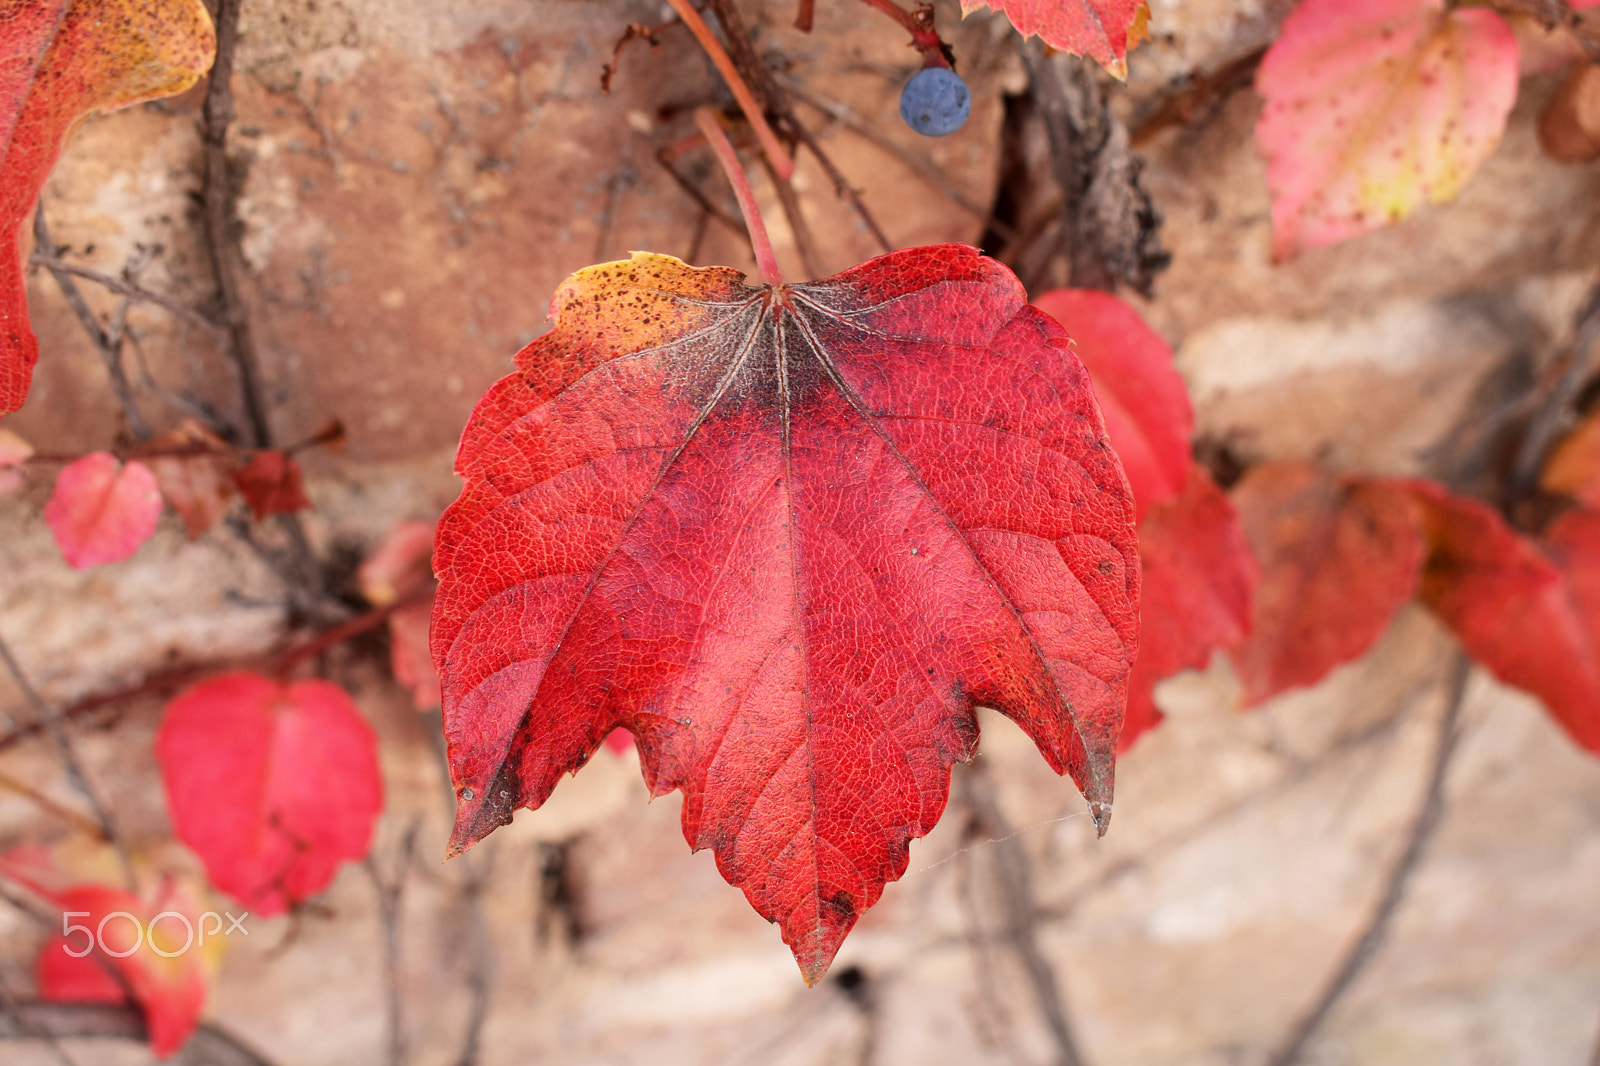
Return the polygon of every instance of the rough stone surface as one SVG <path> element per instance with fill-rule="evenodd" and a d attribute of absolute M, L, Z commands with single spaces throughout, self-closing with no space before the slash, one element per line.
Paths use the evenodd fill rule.
<path fill-rule="evenodd" d="M 382 639 L 357 640 L 324 660 L 380 730 L 388 800 L 370 871 L 354 865 L 311 905 L 231 939 L 206 1015 L 283 1065 L 385 1063 L 386 966 L 376 883 L 404 873 L 397 977 L 411 1064 L 460 1062 L 477 980 L 488 982 L 477 1063 L 1026 1064 L 1060 1061 L 1059 1048 L 1013 934 L 1001 872 L 1022 855 L 1032 867 L 1034 936 L 1087 1063 L 1123 1066 L 1255 1066 L 1310 1003 L 1369 912 L 1416 813 L 1456 652 L 1451 638 L 1421 609 L 1407 608 L 1367 658 L 1247 715 L 1225 659 L 1159 687 L 1168 720 L 1121 761 L 1112 831 L 1097 841 L 1079 799 L 1007 720 L 986 713 L 977 768 L 958 768 L 950 811 L 843 947 L 829 982 L 806 991 L 778 937 L 680 836 L 677 796 L 647 802 L 634 757 L 602 751 L 539 812 L 526 812 L 462 859 L 440 864 L 450 816 L 437 728 L 388 677 Z M 640 247 L 751 268 L 748 251 L 673 185 L 653 157 L 690 134 L 693 106 L 727 98 L 680 28 L 625 52 L 611 96 L 598 93 L 599 68 L 626 23 L 663 21 L 659 5 L 598 0 L 254 0 L 247 4 L 231 152 L 241 165 L 242 244 L 275 432 L 287 443 L 342 417 L 352 438 L 345 453 L 308 452 L 311 544 L 342 574 L 398 520 L 434 516 L 455 494 L 449 456 L 470 404 L 540 329 L 553 288 L 575 268 Z M 1473 480 L 1492 462 L 1492 430 L 1544 375 L 1596 273 L 1600 165 L 1560 166 L 1539 156 L 1533 126 L 1559 73 L 1530 75 L 1502 147 L 1458 199 L 1389 229 L 1272 267 L 1263 169 L 1250 140 L 1260 101 L 1242 89 L 1143 146 L 1174 263 L 1142 310 L 1177 349 L 1204 441 L 1244 462 L 1313 457 L 1345 469 Z M 1600 1024 L 1600 763 L 1576 751 L 1535 702 L 1474 674 L 1440 825 L 1383 948 L 1330 1017 L 1305 1061 L 1340 1066 L 1538 1066 L 1589 1061 Z M 261 661 L 297 622 L 271 569 L 227 526 L 189 544 L 172 515 L 134 559 L 78 574 L 59 560 L 40 517 L 51 470 L 41 466 L 26 489 L 0 499 L 0 632 L 52 706 L 135 682 L 172 664 Z M 974 96 L 973 120 L 956 136 L 924 142 L 898 124 L 897 89 L 917 64 L 902 32 L 862 3 L 819 4 L 814 35 L 793 31 L 791 3 L 739 4 L 791 77 L 889 138 L 893 152 L 802 103 L 798 110 L 896 244 L 977 239 L 984 226 L 905 162 L 923 154 L 971 204 L 992 201 L 1002 93 L 1020 78 L 1004 20 L 938 10 Z M 44 194 L 54 238 L 72 260 L 110 273 L 154 246 L 140 283 L 208 312 L 214 297 L 197 224 L 199 92 L 86 123 Z M 6 424 L 46 452 L 110 446 L 121 424 L 97 356 L 47 276 L 29 290 L 43 351 L 33 396 Z M 1153 40 L 1135 53 L 1117 111 L 1135 116 L 1174 88 L 1270 41 L 1288 0 L 1154 0 Z M 88 718 L 74 740 L 131 849 L 173 858 L 150 746 L 162 703 L 146 696 Z M 156 308 L 132 309 L 138 399 L 160 429 L 199 407 L 239 420 L 236 382 L 212 340 Z M 0 846 L 71 836 L 13 785 L 80 808 L 48 743 L 32 739 L 0 747 Z M 827 272 L 874 253 L 873 241 L 805 152 L 794 183 Z M 0 903 L 0 983 L 23 997 L 44 927 Z M 770 181 L 755 178 L 786 271 L 805 272 Z M 75 1062 L 144 1064 L 149 1056 L 131 1044 L 67 1041 Z M 716 204 L 733 211 L 723 179 L 698 148 L 679 162 Z M 58 1063 L 48 1046 L 0 1043 L 6 1064 Z M 1009 832 L 979 824 L 970 801 L 991 791 Z M 20 722 L 33 713 L 1 674 L 0 711 Z M 83 285 L 104 314 L 116 301 Z"/>

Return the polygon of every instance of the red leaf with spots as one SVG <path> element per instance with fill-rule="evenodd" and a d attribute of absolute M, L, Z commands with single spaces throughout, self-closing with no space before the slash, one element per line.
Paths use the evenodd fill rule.
<path fill-rule="evenodd" d="M 274 915 L 326 888 L 341 864 L 365 856 L 383 799 L 375 734 L 344 690 L 320 679 L 283 683 L 245 671 L 204 679 L 169 702 L 155 744 L 176 836 L 201 856 L 212 884 L 263 916 Z"/>
<path fill-rule="evenodd" d="M 1184 670 L 1205 667 L 1214 649 L 1236 644 L 1250 632 L 1253 595 L 1258 578 L 1255 564 L 1234 507 L 1200 466 L 1193 465 L 1183 492 L 1154 504 L 1138 526 L 1142 572 L 1141 641 L 1129 684 L 1128 711 L 1120 742 L 1121 751 L 1130 747 L 1140 734 L 1158 724 L 1162 716 L 1152 699 L 1155 682 Z"/>
<path fill-rule="evenodd" d="M 15 0 L 0 9 L 0 416 L 19 408 L 26 396 L 39 347 L 28 322 L 23 265 L 25 223 L 70 131 L 83 116 L 185 91 L 211 66 L 215 45 L 211 21 L 200 0 Z"/>
<path fill-rule="evenodd" d="M 1194 416 L 1186 386 L 1176 369 L 1170 347 L 1125 300 L 1102 291 L 1065 289 L 1048 292 L 1034 301 L 1036 307 L 1055 318 L 1066 329 L 1093 382 L 1109 437 L 1129 477 L 1141 519 L 1150 505 L 1182 491 L 1189 476 Z"/>
<path fill-rule="evenodd" d="M 1498 144 L 1516 95 L 1519 75 L 1518 49 L 1512 28 L 1495 12 L 1479 8 L 1446 9 L 1446 0 L 1303 0 L 1286 19 L 1279 37 L 1262 61 L 1256 85 L 1267 101 L 1256 129 L 1273 201 L 1274 257 L 1280 259 L 1361 234 L 1404 217 L 1423 202 L 1451 200 Z"/>
<path fill-rule="evenodd" d="M 1114 753 L 1137 636 L 1138 567 L 1132 501 L 1084 372 L 1059 325 L 1030 306 L 1009 271 L 964 245 L 901 250 L 814 284 L 750 288 L 733 269 L 696 269 L 656 254 L 589 268 L 568 279 L 551 305 L 556 328 L 518 354 L 517 370 L 485 394 L 464 432 L 456 465 L 467 486 L 441 521 L 433 559 L 440 580 L 432 631 L 458 808 L 453 853 L 547 798 L 560 776 L 582 764 L 616 725 L 633 732 L 652 792 L 683 791 L 683 832 L 693 847 L 714 849 L 721 873 L 782 930 L 808 982 L 820 978 L 855 920 L 907 866 L 909 840 L 929 832 L 945 806 L 951 764 L 971 756 L 977 737 L 974 703 L 997 707 L 1021 724 L 1057 772 L 1071 772 L 1102 825 L 1110 812 Z"/>
<path fill-rule="evenodd" d="M 1283 463 L 1255 467 L 1231 493 L 1261 572 L 1250 636 L 1229 651 L 1243 682 L 1246 702 L 1253 705 L 1291 688 L 1313 684 L 1339 664 L 1357 658 L 1373 644 L 1415 590 L 1425 547 L 1412 495 L 1396 484 L 1378 481 L 1342 480 L 1309 464 Z"/>
<path fill-rule="evenodd" d="M 1410 482 L 1422 509 L 1430 550 L 1419 595 L 1456 633 L 1467 651 L 1500 679 L 1539 696 L 1575 742 L 1600 754 L 1600 513 L 1573 510 L 1557 519 L 1546 533 L 1546 552 L 1510 528 L 1495 510 L 1477 501 L 1449 495 L 1436 484 Z"/>
<path fill-rule="evenodd" d="M 62 470 L 43 514 L 67 563 L 78 570 L 129 558 L 154 533 L 163 505 L 154 475 L 140 461 L 122 463 L 109 453 L 97 452 L 79 459 Z"/>
<path fill-rule="evenodd" d="M 235 483 L 257 519 L 276 514 L 289 514 L 310 506 L 304 492 L 302 471 L 297 461 L 285 452 L 277 451 L 259 452 L 234 474 Z"/>
<path fill-rule="evenodd" d="M 1023 37 L 1036 34 L 1047 44 L 1059 51 L 1092 57 L 1119 79 L 1127 78 L 1127 52 L 1147 36 L 1150 11 L 1147 0 L 961 0 L 963 14 L 969 14 L 986 6 L 1004 13 Z"/>

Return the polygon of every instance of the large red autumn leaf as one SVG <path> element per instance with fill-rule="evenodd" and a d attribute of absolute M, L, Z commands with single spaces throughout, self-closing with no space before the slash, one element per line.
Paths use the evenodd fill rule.
<path fill-rule="evenodd" d="M 1199 465 L 1193 465 L 1183 492 L 1152 505 L 1138 528 L 1142 574 L 1140 651 L 1130 677 L 1127 715 L 1120 740 L 1120 750 L 1127 750 L 1142 733 L 1158 724 L 1162 716 L 1152 699 L 1155 682 L 1187 669 L 1205 667 L 1214 649 L 1239 643 L 1250 631 L 1252 604 L 1257 578 L 1256 566 L 1234 507 Z"/>
<path fill-rule="evenodd" d="M 1130 480 L 1141 519 L 1150 505 L 1183 490 L 1190 465 L 1194 416 L 1186 385 L 1174 366 L 1171 349 L 1129 304 L 1117 296 L 1097 290 L 1063 289 L 1047 292 L 1033 301 L 1035 306 L 1057 320 L 1074 340 L 1075 350 L 1090 375 L 1109 436 Z"/>
<path fill-rule="evenodd" d="M 129 558 L 155 531 L 163 505 L 154 474 L 140 462 L 121 463 L 109 453 L 94 452 L 62 469 L 43 515 L 67 563 L 78 570 Z"/>
<path fill-rule="evenodd" d="M 108 110 L 185 91 L 210 67 L 216 46 L 210 17 L 200 0 L 15 0 L 0 7 L 0 416 L 18 409 L 26 396 L 39 345 L 28 323 L 22 258 L 24 223 L 73 126 L 88 112 Z"/>
<path fill-rule="evenodd" d="M 1063 289 L 1045 293 L 1033 302 L 1065 327 L 1089 374 L 1106 421 L 1107 435 L 1127 471 L 1138 509 L 1142 575 L 1140 652 L 1130 675 L 1128 705 L 1118 749 L 1124 751 L 1162 719 L 1152 696 L 1155 683 L 1182 670 L 1204 666 L 1215 648 L 1235 643 L 1248 632 L 1256 570 L 1233 506 L 1190 456 L 1194 417 L 1186 386 L 1176 369 L 1170 347 L 1127 302 L 1112 294 L 1094 290 Z"/>
<path fill-rule="evenodd" d="M 203 859 L 211 883 L 262 916 L 274 915 L 327 887 L 341 863 L 365 856 L 383 800 L 375 734 L 344 690 L 326 681 L 308 680 L 287 684 L 247 672 L 233 672 L 203 680 L 176 696 L 167 707 L 154 743 L 176 835 Z"/>
<path fill-rule="evenodd" d="M 647 254 L 582 270 L 565 283 L 550 307 L 556 328 L 518 355 L 518 370 L 490 389 L 470 418 L 457 458 L 465 490 L 441 521 L 433 559 L 440 578 L 432 634 L 459 813 L 450 848 L 456 853 L 548 796 L 561 774 L 581 766 L 615 725 L 633 731 L 652 792 L 684 791 L 682 826 L 691 846 L 713 848 L 722 874 L 781 929 L 808 982 L 820 978 L 857 917 L 907 868 L 909 839 L 928 833 L 945 807 L 951 764 L 970 755 L 978 738 L 973 704 L 996 706 L 1027 730 L 1054 769 L 1072 773 L 1102 828 L 1110 813 L 1114 752 L 1137 635 L 1138 568 L 1131 498 L 1082 369 L 1059 325 L 1030 306 L 1009 271 L 964 245 L 895 252 L 820 282 L 776 288 L 745 286 L 739 273 Z"/>
<path fill-rule="evenodd" d="M 1426 199 L 1439 204 L 1452 198 L 1498 144 L 1518 89 L 1518 49 L 1512 29 L 1496 12 L 1478 8 L 1446 9 L 1446 0 L 1303 0 L 1290 15 L 1262 63 L 1255 84 L 1267 101 L 1257 128 L 1258 145 L 1266 159 L 1273 204 L 1274 258 L 1281 259 L 1354 236 L 1401 219 Z"/>
<path fill-rule="evenodd" d="M 1316 683 L 1335 666 L 1358 657 L 1378 639 L 1396 611 L 1413 596 L 1424 554 L 1424 542 L 1411 496 L 1404 488 L 1381 481 L 1341 480 L 1309 464 L 1277 463 L 1253 468 L 1231 494 L 1261 571 L 1250 635 L 1229 651 L 1242 680 L 1246 704 L 1256 704 L 1287 689 Z"/>
<path fill-rule="evenodd" d="M 1495 510 L 1477 501 L 1451 495 L 1432 483 L 1416 482 L 1410 485 L 1422 508 L 1430 549 L 1419 596 L 1454 630 L 1468 653 L 1502 680 L 1539 696 L 1577 743 L 1600 754 L 1600 515 L 1574 511 L 1557 519 L 1548 532 L 1549 557 L 1509 527 Z"/>
<path fill-rule="evenodd" d="M 151 903 L 124 889 L 102 884 L 66 882 L 60 872 L 37 863 L 37 857 L 18 849 L 0 857 L 0 875 L 43 899 L 62 914 L 66 933 L 49 938 L 34 961 L 40 999 L 58 1002 L 122 1002 L 129 992 L 143 1012 L 153 1052 L 162 1059 L 178 1051 L 196 1027 L 208 991 L 208 954 L 197 942 L 202 905 L 177 882 L 167 882 L 160 897 Z"/>
<path fill-rule="evenodd" d="M 1150 11 L 1147 0 L 961 0 L 963 14 L 969 14 L 986 6 L 1004 13 L 1023 37 L 1036 34 L 1047 44 L 1059 51 L 1092 57 L 1119 79 L 1127 78 L 1127 51 L 1147 36 Z"/>

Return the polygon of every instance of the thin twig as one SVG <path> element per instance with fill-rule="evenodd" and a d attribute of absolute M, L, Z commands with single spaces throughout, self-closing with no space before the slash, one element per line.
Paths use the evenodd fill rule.
<path fill-rule="evenodd" d="M 15 1003 L 15 1013 L 9 1009 L 0 1016 L 0 1040 L 27 1039 L 43 1033 L 57 1039 L 122 1039 L 140 1041 L 148 1039 L 145 1019 L 139 1008 L 130 1004 L 84 1004 L 24 1001 Z M 202 1022 L 174 1062 L 202 1066 L 271 1066 L 271 1061 L 216 1024 Z"/>
<path fill-rule="evenodd" d="M 677 184 L 701 208 L 703 217 L 716 220 L 740 238 L 747 234 L 740 221 L 718 207 L 681 171 L 675 167 L 670 150 L 664 147 L 656 153 L 657 160 Z"/>
<path fill-rule="evenodd" d="M 820 256 L 815 238 L 804 216 L 801 204 L 790 181 L 780 175 L 763 156 L 761 161 L 774 188 L 779 202 L 794 238 L 796 250 L 807 280 L 814 280 L 823 276 Z"/>
<path fill-rule="evenodd" d="M 29 256 L 30 264 L 42 267 L 54 274 L 59 272 L 96 283 L 108 291 L 134 301 L 157 306 L 201 330 L 220 342 L 227 338 L 226 331 L 198 312 L 169 297 L 152 291 L 125 279 L 70 263 L 54 255 L 36 251 Z"/>
<path fill-rule="evenodd" d="M 235 114 L 231 83 L 242 0 L 217 0 L 214 18 L 216 33 L 216 56 L 204 105 L 202 212 L 207 245 L 230 340 L 226 350 L 238 373 L 242 399 L 254 446 L 271 448 L 273 439 L 260 382 L 260 365 L 250 328 L 249 315 L 240 290 L 236 258 L 238 250 L 234 240 L 235 214 L 235 191 L 227 154 L 227 135 Z"/>
<path fill-rule="evenodd" d="M 42 1040 L 63 1066 L 78 1066 L 75 1061 L 60 1044 L 58 1035 L 31 1017 L 0 979 L 0 1035 L 6 1031 L 4 1019 L 9 1017 L 18 1037 Z"/>
<path fill-rule="evenodd" d="M 838 195 L 849 203 L 884 252 L 892 251 L 894 247 L 862 200 L 859 193 L 823 150 L 814 135 L 796 120 L 790 122 L 799 139 L 818 161 L 833 184 Z"/>
<path fill-rule="evenodd" d="M 1566 361 L 1566 368 L 1530 420 L 1507 482 L 1508 506 L 1514 506 L 1531 496 L 1537 487 L 1541 471 L 1551 447 L 1566 424 L 1573 404 L 1592 371 L 1596 346 L 1600 339 L 1600 282 L 1590 291 L 1577 315 L 1571 345 L 1557 357 Z"/>
<path fill-rule="evenodd" d="M 0 790 L 8 791 L 28 799 L 46 813 L 75 827 L 91 836 L 105 840 L 102 828 L 92 820 L 58 803 L 37 789 L 0 771 Z"/>
<path fill-rule="evenodd" d="M 1031 862 L 1024 847 L 1001 812 L 983 763 L 974 761 L 960 777 L 962 796 L 974 815 L 996 839 L 992 849 L 1005 924 L 1003 935 L 1023 966 L 1055 1046 L 1057 1066 L 1082 1066 L 1083 1061 L 1065 1008 L 1056 973 L 1039 944 Z"/>
<path fill-rule="evenodd" d="M 461 1052 L 456 1061 L 456 1066 L 477 1066 L 481 1055 L 482 1033 L 488 1014 L 492 972 L 492 951 L 489 928 L 482 899 L 493 865 L 494 850 L 480 848 L 462 857 L 467 869 L 467 875 L 462 887 L 462 900 L 467 910 L 467 945 L 469 968 L 466 981 L 469 994 L 468 1019 Z"/>
<path fill-rule="evenodd" d="M 1392 920 L 1404 898 L 1409 882 L 1445 812 L 1445 787 L 1449 765 L 1457 745 L 1460 719 L 1473 664 L 1465 652 L 1457 651 L 1422 800 L 1404 844 L 1361 931 L 1311 1007 L 1303 1015 L 1268 1061 L 1269 1066 L 1290 1066 L 1297 1061 L 1326 1018 L 1382 946 Z"/>
<path fill-rule="evenodd" d="M 404 1066 L 408 1055 L 408 1044 L 404 1021 L 402 964 L 400 935 L 402 896 L 420 822 L 415 819 L 403 834 L 399 845 L 394 877 L 386 880 L 379 872 L 374 856 L 369 853 L 363 865 L 377 893 L 384 952 L 386 1019 L 386 1061 L 389 1066 Z"/>
<path fill-rule="evenodd" d="M 913 170 L 945 198 L 980 221 L 987 223 L 1009 241 L 1015 238 L 1016 230 L 1002 221 L 992 218 L 991 213 L 968 199 L 942 169 L 924 154 L 905 148 L 853 111 L 848 105 L 816 93 L 797 79 L 780 74 L 776 76 L 781 84 L 798 98 L 901 162 Z"/>
<path fill-rule="evenodd" d="M 146 439 L 152 435 L 151 427 L 137 404 L 121 358 L 123 331 L 120 321 L 114 330 L 109 332 L 102 326 L 73 281 L 72 272 L 46 263 L 45 268 L 49 272 L 95 346 L 107 371 L 115 395 L 122 409 L 130 432 L 137 439 Z M 56 248 L 50 238 L 42 203 L 35 209 L 33 228 L 36 246 L 47 251 L 50 259 L 56 259 Z"/>
<path fill-rule="evenodd" d="M 57 749 L 69 782 L 88 804 L 103 839 L 111 845 L 118 857 L 127 887 L 135 884 L 131 861 L 121 843 L 108 809 L 91 785 L 57 713 L 48 706 L 30 682 L 7 642 L 0 638 L 0 656 L 18 688 L 32 709 L 36 720 L 51 738 Z"/>
<path fill-rule="evenodd" d="M 773 286 L 782 286 L 783 279 L 767 232 L 747 177 L 735 151 L 721 127 L 716 112 L 709 107 L 702 106 L 695 111 L 695 121 L 717 158 L 733 190 L 745 222 L 753 252 L 758 264 L 763 282 Z"/>
<path fill-rule="evenodd" d="M 761 147 L 779 173 L 785 177 L 791 177 L 793 173 L 793 159 L 784 148 L 766 120 L 763 107 L 755 98 L 728 54 L 699 13 L 687 0 L 668 0 L 676 14 L 690 29 L 721 75 L 750 124 Z"/>

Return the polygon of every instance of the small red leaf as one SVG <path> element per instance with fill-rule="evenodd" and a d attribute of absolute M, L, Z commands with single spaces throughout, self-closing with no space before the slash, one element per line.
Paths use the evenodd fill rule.
<path fill-rule="evenodd" d="M 1588 512 L 1571 512 L 1553 523 L 1548 535 L 1551 558 L 1511 529 L 1496 511 L 1479 501 L 1453 496 L 1431 483 L 1413 482 L 1409 484 L 1421 505 L 1431 549 L 1419 595 L 1456 633 L 1467 652 L 1505 682 L 1538 695 L 1578 744 L 1600 754 L 1600 566 L 1600 517 Z"/>
<path fill-rule="evenodd" d="M 61 471 L 43 514 L 67 563 L 78 570 L 129 558 L 154 533 L 163 504 L 154 476 L 146 466 L 136 460 L 123 464 L 108 453 L 96 452 L 79 459 Z"/>
<path fill-rule="evenodd" d="M 1257 128 L 1257 142 L 1266 159 L 1272 203 L 1275 260 L 1352 237 L 1403 218 L 1426 199 L 1439 204 L 1452 198 L 1496 147 L 1515 99 L 1519 74 L 1516 36 L 1498 13 L 1478 8 L 1446 9 L 1445 0 L 1304 0 L 1290 14 L 1259 68 L 1257 89 L 1267 100 Z"/>
<path fill-rule="evenodd" d="M 1120 80 L 1127 77 L 1126 53 L 1147 36 L 1150 11 L 1147 0 L 961 0 L 963 14 L 969 14 L 986 6 L 1004 13 L 1023 37 L 1036 34 L 1047 44 L 1059 51 L 1092 57 Z"/>
<path fill-rule="evenodd" d="M 39 347 L 27 319 L 23 264 L 25 222 L 70 130 L 88 111 L 103 111 L 184 91 L 210 67 L 216 45 L 211 22 L 201 0 L 12 0 L 0 15 L 0 214 L 0 416 L 18 409 L 26 396 Z"/>
<path fill-rule="evenodd" d="M 176 836 L 200 855 L 212 884 L 263 916 L 274 915 L 324 889 L 341 863 L 365 856 L 383 800 L 375 734 L 342 688 L 318 679 L 285 684 L 247 672 L 233 672 L 197 683 L 169 702 L 155 742 Z"/>
<path fill-rule="evenodd" d="M 124 889 L 94 883 L 62 884 L 63 876 L 46 862 L 17 849 L 0 857 L 0 873 L 50 904 L 62 914 L 64 934 L 51 937 L 34 961 L 41 999 L 68 1002 L 122 1002 L 124 984 L 144 1013 L 150 1044 L 159 1059 L 176 1052 L 195 1029 L 207 992 L 208 975 L 203 950 L 198 942 L 200 903 L 180 886 L 167 881 L 161 898 L 152 904 Z"/>
<path fill-rule="evenodd" d="M 258 453 L 234 474 L 236 484 L 258 520 L 269 515 L 293 513 L 310 506 L 304 493 L 302 472 L 299 464 L 292 456 L 280 451 L 264 451 Z"/>
<path fill-rule="evenodd" d="M 1138 528 L 1142 574 L 1140 652 L 1130 677 L 1128 709 L 1119 748 L 1126 751 L 1141 733 L 1157 725 L 1163 716 L 1154 704 L 1153 689 L 1156 682 L 1186 669 L 1205 667 L 1214 649 L 1238 643 L 1250 632 L 1253 592 L 1258 579 L 1255 562 L 1232 504 L 1199 465 L 1192 467 L 1183 493 L 1153 505 Z"/>
<path fill-rule="evenodd" d="M 682 789 L 685 838 L 716 853 L 720 872 L 781 929 L 808 982 L 819 979 L 857 918 L 907 866 L 910 840 L 928 833 L 944 809 L 951 765 L 974 750 L 977 701 L 1013 716 L 1059 772 L 1071 772 L 1104 825 L 1137 625 L 1138 564 L 1131 499 L 1083 370 L 1059 324 L 1026 304 L 1021 286 L 1005 268 L 962 245 L 898 251 L 814 284 L 750 288 L 737 270 L 696 268 L 649 253 L 580 271 L 565 283 L 550 308 L 556 327 L 518 355 L 517 371 L 494 386 L 471 415 L 456 461 L 466 488 L 441 521 L 434 563 L 441 578 L 431 639 L 444 685 L 444 719 L 459 807 L 451 851 L 461 850 L 548 796 L 562 774 L 582 764 L 617 725 L 632 731 L 653 793 Z"/>
<path fill-rule="evenodd" d="M 1358 657 L 1378 639 L 1396 611 L 1412 597 L 1425 551 L 1416 511 L 1406 490 L 1384 482 L 1339 480 L 1309 464 L 1281 463 L 1257 467 L 1234 489 L 1232 497 L 1261 571 L 1250 636 L 1229 651 L 1244 685 L 1245 703 L 1253 705 L 1290 688 L 1314 684 L 1335 666 Z"/>
<path fill-rule="evenodd" d="M 234 483 L 231 474 L 230 447 L 220 438 L 195 420 L 185 420 L 175 431 L 151 442 L 149 447 L 169 450 L 204 449 L 195 454 L 151 456 L 144 460 L 154 474 L 162 496 L 183 519 L 190 539 L 196 539 L 213 527 L 225 514 L 234 494 Z"/>
<path fill-rule="evenodd" d="M 413 521 L 399 522 L 358 571 L 358 583 L 365 598 L 375 606 L 384 607 L 409 597 L 412 601 L 394 611 L 389 620 L 392 670 L 397 681 L 412 692 L 414 706 L 420 711 L 441 705 L 440 683 L 428 639 L 435 581 L 431 563 L 436 524 Z"/>
<path fill-rule="evenodd" d="M 1048 292 L 1034 301 L 1034 305 L 1057 320 L 1073 340 L 1076 352 L 1090 374 L 1109 437 L 1131 482 L 1141 518 L 1150 505 L 1184 490 L 1190 465 L 1194 417 L 1186 385 L 1174 366 L 1171 348 L 1124 299 L 1098 290 L 1063 289 Z"/>

